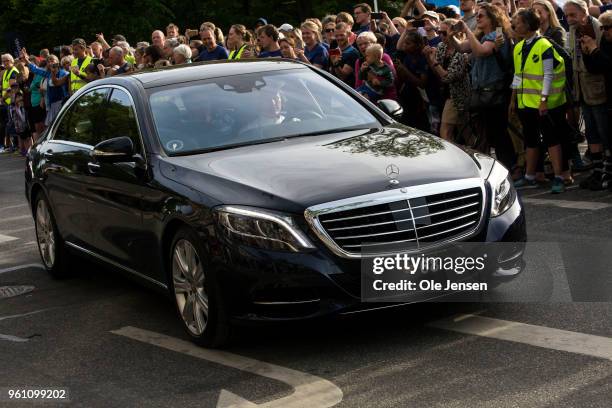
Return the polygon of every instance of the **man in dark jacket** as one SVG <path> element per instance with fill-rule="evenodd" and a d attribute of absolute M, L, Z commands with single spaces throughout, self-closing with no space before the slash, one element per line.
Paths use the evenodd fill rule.
<path fill-rule="evenodd" d="M 602 37 L 599 47 L 591 37 L 587 37 L 583 39 L 584 62 L 588 71 L 594 73 L 599 73 L 605 76 L 606 89 L 607 97 L 608 113 L 612 114 L 612 10 L 604 13 L 599 17 L 599 22 L 601 23 Z"/>
<path fill-rule="evenodd" d="M 608 123 L 612 125 L 612 11 L 607 11 L 598 18 L 601 25 L 602 36 L 599 45 L 592 37 L 584 36 L 581 41 L 581 45 L 584 56 L 583 58 L 586 69 L 591 73 L 596 74 L 603 74 L 605 78 L 605 84 L 607 99 Z M 607 187 L 612 190 L 612 185 Z"/>

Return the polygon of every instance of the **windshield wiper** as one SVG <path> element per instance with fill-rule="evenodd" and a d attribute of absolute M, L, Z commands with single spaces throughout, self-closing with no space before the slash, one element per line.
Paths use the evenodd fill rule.
<path fill-rule="evenodd" d="M 284 136 L 281 137 L 271 138 L 251 141 L 226 145 L 218 146 L 208 148 L 196 149 L 182 152 L 178 152 L 168 155 L 172 157 L 179 156 L 185 156 L 189 155 L 206 153 L 224 150 L 240 147 L 247 146 L 269 143 L 286 140 L 288 138 Z"/>
<path fill-rule="evenodd" d="M 292 135 L 250 141 L 246 142 L 217 146 L 208 148 L 196 149 L 183 152 L 176 152 L 168 155 L 172 157 L 207 153 L 241 147 L 277 142 L 293 138 L 301 137 L 316 136 L 331 133 L 360 130 L 369 130 L 369 127 L 356 127 L 349 127 L 316 131 Z"/>
<path fill-rule="evenodd" d="M 359 127 L 352 126 L 348 127 L 332 129 L 329 129 L 297 134 L 284 137 L 286 138 L 305 137 L 310 136 L 314 136 L 334 133 L 350 131 L 365 130 L 370 130 L 370 127 Z"/>

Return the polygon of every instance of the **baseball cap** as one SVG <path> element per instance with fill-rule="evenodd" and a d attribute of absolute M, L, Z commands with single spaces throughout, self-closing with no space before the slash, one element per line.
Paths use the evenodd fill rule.
<path fill-rule="evenodd" d="M 457 15 L 461 15 L 461 13 L 459 7 L 455 5 L 451 5 L 447 6 L 447 7 L 453 10 Z"/>
<path fill-rule="evenodd" d="M 291 24 L 285 23 L 279 27 L 279 31 L 283 31 L 288 32 L 293 31 L 294 27 Z"/>
<path fill-rule="evenodd" d="M 72 41 L 72 45 L 78 45 L 84 48 L 88 47 L 84 39 L 80 38 L 77 38 Z"/>
<path fill-rule="evenodd" d="M 429 10 L 425 12 L 424 12 L 422 16 L 422 18 L 429 17 L 439 21 L 439 17 L 437 13 L 433 11 Z"/>
<path fill-rule="evenodd" d="M 255 23 L 255 25 L 260 24 L 267 25 L 268 23 L 266 19 L 264 18 L 258 18 Z"/>

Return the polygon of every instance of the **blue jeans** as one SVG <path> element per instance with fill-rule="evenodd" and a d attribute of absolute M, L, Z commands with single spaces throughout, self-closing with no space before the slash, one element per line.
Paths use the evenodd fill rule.
<path fill-rule="evenodd" d="M 608 137 L 609 133 L 608 114 L 606 104 L 595 105 L 591 106 L 581 103 L 582 114 L 585 122 L 585 131 L 587 140 L 589 144 L 603 144 L 605 151 L 611 148 L 610 147 Z"/>

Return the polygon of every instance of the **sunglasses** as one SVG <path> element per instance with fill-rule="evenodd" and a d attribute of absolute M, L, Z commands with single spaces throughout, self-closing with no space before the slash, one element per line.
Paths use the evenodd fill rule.
<path fill-rule="evenodd" d="M 480 18 L 484 18 L 488 16 L 485 14 L 477 14 L 476 18 L 478 19 Z"/>
<path fill-rule="evenodd" d="M 330 33 L 335 31 L 335 29 L 328 28 L 330 29 L 325 29 L 325 32 Z"/>

